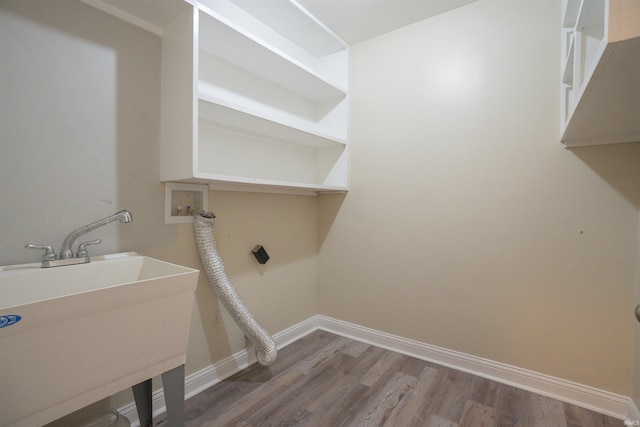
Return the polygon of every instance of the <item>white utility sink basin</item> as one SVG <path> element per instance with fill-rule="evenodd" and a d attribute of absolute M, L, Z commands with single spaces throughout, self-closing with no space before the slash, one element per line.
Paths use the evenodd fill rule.
<path fill-rule="evenodd" d="M 53 268 L 40 268 L 40 263 L 0 267 L 0 426 L 29 426 L 42 425 L 110 395 L 170 370 L 185 363 L 192 307 L 199 271 L 131 253 L 92 257 L 91 263 Z"/>

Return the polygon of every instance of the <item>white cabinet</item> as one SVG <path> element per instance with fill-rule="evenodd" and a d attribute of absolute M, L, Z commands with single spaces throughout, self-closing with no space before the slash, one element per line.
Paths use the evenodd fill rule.
<path fill-rule="evenodd" d="M 640 0 L 563 0 L 562 33 L 562 91 L 561 95 L 562 135 L 561 140 L 568 146 L 590 145 L 610 143 L 640 141 Z"/>
<path fill-rule="evenodd" d="M 347 190 L 347 124 L 348 48 L 342 41 L 294 1 L 284 0 L 259 1 L 253 0 L 204 0 L 189 2 L 178 0 L 84 0 L 107 11 L 123 11 L 122 17 L 133 16 L 162 37 L 160 180 L 175 182 L 207 183 L 214 189 L 311 193 Z"/>

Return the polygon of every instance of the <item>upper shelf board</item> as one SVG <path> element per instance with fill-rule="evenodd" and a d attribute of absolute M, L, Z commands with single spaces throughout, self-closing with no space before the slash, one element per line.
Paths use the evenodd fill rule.
<path fill-rule="evenodd" d="M 315 56 L 320 57 L 346 49 L 347 45 L 327 27 L 294 0 L 273 0 L 269 1 L 259 0 L 230 0 L 235 4 L 279 33 L 287 39 L 294 41 L 300 47 Z"/>
<path fill-rule="evenodd" d="M 581 3 L 580 0 L 563 0 L 563 27 L 575 27 Z"/>
<path fill-rule="evenodd" d="M 573 146 L 640 141 L 640 72 L 640 37 L 634 39 L 610 44 L 606 47 L 601 60 L 594 71 L 593 76 L 588 82 L 578 103 L 563 133 L 562 141 L 568 146 Z"/>

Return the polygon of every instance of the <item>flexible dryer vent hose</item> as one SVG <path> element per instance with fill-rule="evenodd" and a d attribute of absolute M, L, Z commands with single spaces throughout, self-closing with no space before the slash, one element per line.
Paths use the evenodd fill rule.
<path fill-rule="evenodd" d="M 204 270 L 207 277 L 221 302 L 245 335 L 254 345 L 258 362 L 263 365 L 269 365 L 276 359 L 277 347 L 274 340 L 268 333 L 254 318 L 232 284 L 225 271 L 223 262 L 217 251 L 214 232 L 215 215 L 211 212 L 198 211 L 194 217 L 194 224 L 197 247 Z"/>

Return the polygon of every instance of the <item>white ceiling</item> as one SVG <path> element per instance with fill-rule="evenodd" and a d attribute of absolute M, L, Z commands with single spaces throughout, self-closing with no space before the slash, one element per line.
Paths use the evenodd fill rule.
<path fill-rule="evenodd" d="M 350 45 L 442 13 L 470 3 L 476 0 L 297 0 L 301 5 Z"/>
<path fill-rule="evenodd" d="M 345 42 L 351 45 L 473 2 L 477 0 L 293 0 L 322 22 Z M 183 9 L 187 7 L 187 3 L 161 0 L 80 0 L 86 3 L 161 35 L 164 27 Z M 253 12 L 257 11 L 273 10 L 282 0 L 271 3 L 267 0 L 230 0 L 244 8 L 250 7 Z M 163 7 L 152 7 L 162 1 Z"/>

